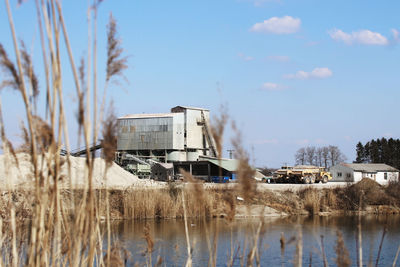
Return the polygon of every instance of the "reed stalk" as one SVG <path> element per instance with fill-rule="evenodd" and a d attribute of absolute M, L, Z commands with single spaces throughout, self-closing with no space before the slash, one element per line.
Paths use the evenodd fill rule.
<path fill-rule="evenodd" d="M 323 266 L 326 267 L 328 266 L 328 263 L 326 255 L 324 240 L 324 236 L 322 235 L 320 235 L 321 243 L 322 256 L 323 260 Z"/>
<path fill-rule="evenodd" d="M 190 241 L 189 234 L 187 218 L 187 213 L 184 194 L 181 194 L 182 199 L 182 203 L 184 212 L 184 217 L 185 233 L 187 249 L 187 258 L 185 266 L 187 267 L 191 267 L 192 265 L 192 253 Z"/>
<path fill-rule="evenodd" d="M 383 244 L 384 239 L 387 231 L 387 227 L 385 225 L 384 228 L 382 232 L 382 235 L 378 251 L 377 257 L 376 259 L 375 266 L 378 267 L 380 257 Z"/>
<path fill-rule="evenodd" d="M 297 234 L 296 251 L 295 260 L 294 265 L 298 267 L 301 267 L 302 265 L 303 249 L 303 245 L 302 230 L 300 226 L 298 226 Z"/>
<path fill-rule="evenodd" d="M 393 267 L 395 267 L 397 262 L 398 257 L 400 252 L 400 244 L 399 246 L 396 253 L 392 266 Z"/>
<path fill-rule="evenodd" d="M 363 259 L 362 240 L 362 235 L 361 216 L 362 199 L 362 195 L 364 194 L 360 194 L 359 204 L 358 219 L 357 229 L 358 237 L 357 235 L 358 249 L 358 253 L 357 251 L 358 259 L 358 266 L 361 267 L 363 266 Z"/>

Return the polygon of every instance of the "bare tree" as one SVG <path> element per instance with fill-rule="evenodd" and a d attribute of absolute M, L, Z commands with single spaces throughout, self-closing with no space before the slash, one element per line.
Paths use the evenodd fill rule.
<path fill-rule="evenodd" d="M 331 162 L 331 166 L 337 165 L 338 164 L 347 160 L 346 156 L 343 154 L 337 146 L 330 146 L 328 147 L 329 153 L 329 157 Z"/>
<path fill-rule="evenodd" d="M 295 160 L 297 165 L 302 165 L 306 164 L 322 166 L 326 168 L 336 165 L 343 162 L 347 160 L 346 156 L 342 153 L 338 147 L 330 145 L 330 146 L 319 147 L 317 148 L 314 146 L 305 147 L 298 149 L 295 155 Z"/>
<path fill-rule="evenodd" d="M 316 162 L 319 167 L 323 166 L 323 149 L 324 148 L 320 147 L 316 149 Z"/>
<path fill-rule="evenodd" d="M 295 161 L 297 165 L 304 165 L 306 161 L 306 150 L 305 148 L 301 148 L 299 149 L 298 149 L 295 155 Z"/>
<path fill-rule="evenodd" d="M 325 146 L 323 147 L 322 148 L 322 158 L 324 165 L 325 168 L 328 168 L 329 166 L 329 148 Z"/>
<path fill-rule="evenodd" d="M 316 154 L 316 148 L 314 146 L 310 146 L 306 148 L 306 161 L 309 165 L 313 165 L 315 164 Z"/>

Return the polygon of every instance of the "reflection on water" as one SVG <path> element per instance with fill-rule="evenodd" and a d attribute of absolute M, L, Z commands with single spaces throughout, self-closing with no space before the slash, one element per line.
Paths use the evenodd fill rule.
<path fill-rule="evenodd" d="M 320 217 L 308 218 L 300 217 L 278 218 L 265 218 L 261 236 L 258 243 L 261 266 L 291 266 L 296 253 L 296 242 L 294 241 L 286 245 L 285 250 L 282 255 L 280 243 L 281 233 L 284 233 L 286 241 L 298 236 L 300 230 L 303 238 L 303 265 L 308 266 L 311 258 L 313 266 L 322 266 L 323 262 L 321 250 L 321 235 L 324 235 L 324 245 L 329 265 L 335 266 L 335 260 L 336 230 L 341 231 L 347 248 L 349 251 L 353 266 L 357 265 L 356 239 L 358 216 L 338 216 L 336 217 Z M 131 253 L 130 264 L 137 263 L 146 263 L 144 252 L 147 244 L 143 237 L 143 227 L 148 224 L 155 243 L 151 261 L 155 263 L 159 255 L 163 260 L 163 266 L 184 266 L 187 258 L 187 250 L 183 220 L 162 220 L 160 221 L 122 221 L 113 223 L 113 231 L 117 237 Z M 259 224 L 260 219 L 248 220 L 238 220 L 229 224 L 224 220 L 210 220 L 204 225 L 202 221 L 189 220 L 189 234 L 193 249 L 193 266 L 207 266 L 209 255 L 206 236 L 207 229 L 212 244 L 215 233 L 218 232 L 217 257 L 217 266 L 226 266 L 231 254 L 235 255 L 234 266 L 241 266 L 241 260 L 246 257 L 250 247 L 254 244 L 253 238 Z M 387 224 L 387 229 L 378 266 L 391 266 L 395 257 L 397 249 L 400 244 L 400 216 L 363 216 L 361 220 L 363 245 L 363 262 L 365 266 L 370 262 L 375 263 L 384 227 Z"/>

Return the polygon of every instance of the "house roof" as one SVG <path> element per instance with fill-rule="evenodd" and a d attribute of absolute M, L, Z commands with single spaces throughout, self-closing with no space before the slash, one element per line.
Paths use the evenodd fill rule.
<path fill-rule="evenodd" d="M 380 163 L 351 163 L 353 164 L 344 163 L 343 165 L 352 169 L 355 171 L 366 172 L 382 172 L 386 171 L 391 172 L 398 172 L 399 170 L 386 164 Z"/>

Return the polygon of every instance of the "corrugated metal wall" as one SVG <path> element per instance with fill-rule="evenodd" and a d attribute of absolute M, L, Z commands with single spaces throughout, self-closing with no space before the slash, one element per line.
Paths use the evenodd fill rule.
<path fill-rule="evenodd" d="M 146 150 L 169 149 L 175 149 L 173 143 L 173 117 L 158 117 L 153 118 L 139 118 L 118 119 L 118 133 L 117 150 Z"/>

